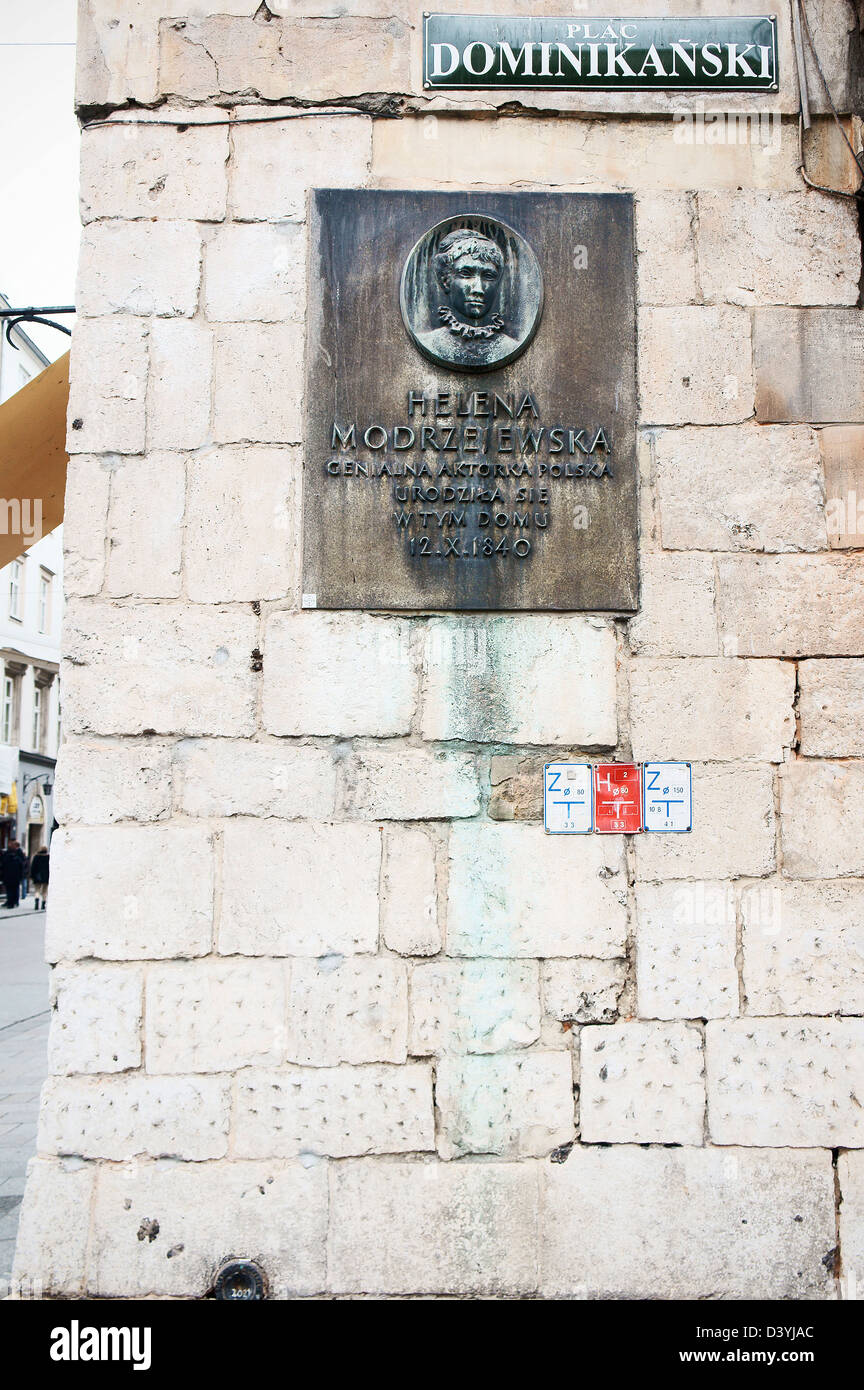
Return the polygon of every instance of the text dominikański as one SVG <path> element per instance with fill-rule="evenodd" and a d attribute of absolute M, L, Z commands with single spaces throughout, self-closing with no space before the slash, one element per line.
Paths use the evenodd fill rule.
<path fill-rule="evenodd" d="M 693 18 L 606 18 L 501 16 L 429 14 L 424 23 L 424 86 L 436 88 L 521 87 L 556 87 L 566 89 L 696 89 L 770 91 L 777 90 L 777 37 L 775 16 L 732 16 Z"/>

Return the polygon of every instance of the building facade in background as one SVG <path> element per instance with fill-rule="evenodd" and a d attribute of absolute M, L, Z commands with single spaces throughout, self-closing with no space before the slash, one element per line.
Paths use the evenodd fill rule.
<path fill-rule="evenodd" d="M 807 58 L 811 123 L 799 154 L 799 91 L 789 5 L 764 18 L 778 46 L 730 40 L 720 64 L 712 27 L 753 10 L 732 0 L 621 0 L 611 14 L 688 16 L 697 37 L 643 50 L 644 82 L 588 91 L 544 76 L 632 61 L 622 29 L 555 0 L 487 0 L 426 57 L 420 0 L 196 0 L 194 5 L 83 0 L 79 52 L 83 231 L 69 407 L 64 715 L 47 937 L 56 1003 L 38 1143 L 22 1208 L 16 1276 L 62 1296 L 204 1298 L 227 1258 L 255 1260 L 271 1296 L 831 1300 L 864 1288 L 864 526 L 864 327 L 856 165 Z M 693 830 L 670 833 L 543 833 L 545 764 L 691 762 Z M 859 148 L 861 7 L 846 0 L 807 0 L 810 30 L 846 135 Z M 490 29 L 516 12 L 566 26 L 558 46 Z M 668 90 L 657 76 L 697 70 L 695 42 L 724 89 Z"/>
<path fill-rule="evenodd" d="M 2 666 L 2 690 L 0 694 L 0 848 L 16 837 L 29 857 L 50 840 L 53 817 L 53 779 L 59 740 L 60 699 L 59 682 L 60 638 L 63 601 L 62 527 L 31 545 L 21 556 L 0 570 L 0 662 Z M 4 325 L 0 342 L 0 404 L 25 386 L 48 365 L 48 360 L 20 327 L 13 328 L 7 342 Z M 30 512 L 30 524 L 38 529 L 39 515 Z M 16 499 L 16 506 L 30 507 L 29 500 Z M 10 308 L 9 301 L 0 295 L 1 307 Z M 0 524 L 9 522 L 0 514 Z"/>

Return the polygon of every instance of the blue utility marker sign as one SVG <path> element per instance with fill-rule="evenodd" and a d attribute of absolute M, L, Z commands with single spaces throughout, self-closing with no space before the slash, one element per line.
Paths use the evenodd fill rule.
<path fill-rule="evenodd" d="M 644 762 L 643 767 L 643 796 L 644 828 L 646 832 L 686 832 L 692 829 L 692 785 L 691 764 L 687 762 Z"/>
<path fill-rule="evenodd" d="M 544 828 L 548 834 L 586 834 L 592 831 L 594 822 L 593 807 L 593 777 L 591 763 L 551 763 L 544 766 Z"/>

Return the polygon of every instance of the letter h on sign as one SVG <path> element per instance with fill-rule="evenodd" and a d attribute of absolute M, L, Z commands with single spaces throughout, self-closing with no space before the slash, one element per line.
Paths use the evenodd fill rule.
<path fill-rule="evenodd" d="M 601 763 L 594 766 L 595 816 L 595 830 L 599 833 L 639 833 L 643 827 L 640 768 L 637 764 L 617 763 Z"/>

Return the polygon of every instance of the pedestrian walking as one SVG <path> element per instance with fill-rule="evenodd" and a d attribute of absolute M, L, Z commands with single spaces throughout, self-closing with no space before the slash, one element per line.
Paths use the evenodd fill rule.
<path fill-rule="evenodd" d="M 48 848 L 43 844 L 32 858 L 30 869 L 30 880 L 35 901 L 35 910 L 44 910 L 46 905 L 48 888 L 50 858 Z"/>
<path fill-rule="evenodd" d="M 0 875 L 6 894 L 5 908 L 10 909 L 16 908 L 19 904 L 20 890 L 25 861 L 25 856 L 18 841 L 12 839 L 0 860 Z"/>

